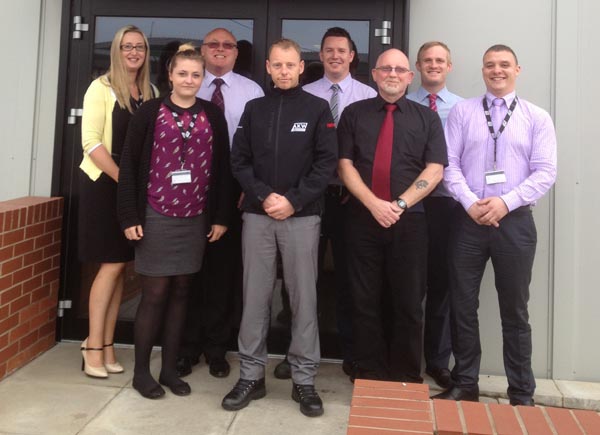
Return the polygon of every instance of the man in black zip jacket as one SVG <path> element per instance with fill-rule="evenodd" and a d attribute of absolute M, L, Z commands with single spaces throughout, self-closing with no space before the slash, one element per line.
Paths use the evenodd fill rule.
<path fill-rule="evenodd" d="M 234 138 L 231 159 L 233 173 L 244 190 L 242 243 L 244 270 L 243 282 L 244 292 L 243 312 L 238 341 L 240 360 L 240 378 L 230 393 L 223 398 L 222 407 L 228 410 L 237 410 L 247 406 L 251 400 L 262 398 L 266 393 L 264 378 L 267 361 L 266 341 L 269 325 L 271 300 L 276 276 L 276 253 L 280 251 L 292 312 L 292 338 L 288 354 L 293 380 L 292 398 L 299 403 L 301 412 L 309 417 L 323 414 L 323 404 L 313 386 L 320 358 L 317 312 L 316 285 L 320 218 L 323 208 L 323 194 L 335 170 L 337 163 L 337 143 L 334 122 L 327 102 L 304 91 L 299 87 L 299 77 L 304 68 L 300 47 L 293 41 L 283 38 L 271 46 L 266 66 L 275 86 L 267 96 L 253 100 L 247 104 Z"/>

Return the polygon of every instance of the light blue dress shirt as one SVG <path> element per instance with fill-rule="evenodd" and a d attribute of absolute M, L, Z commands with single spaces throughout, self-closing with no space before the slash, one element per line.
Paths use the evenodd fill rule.
<path fill-rule="evenodd" d="M 445 125 L 449 112 L 456 103 L 463 100 L 463 98 L 452 93 L 445 87 L 437 93 L 437 98 L 436 102 L 437 108 L 437 112 L 441 119 L 443 125 Z M 429 107 L 429 92 L 422 87 L 420 87 L 417 91 L 407 94 L 406 98 L 428 107 Z"/>
<path fill-rule="evenodd" d="M 227 122 L 230 144 L 231 148 L 233 137 L 244 109 L 247 102 L 253 99 L 264 96 L 262 88 L 255 82 L 232 71 L 231 71 L 220 77 L 224 80 L 221 90 L 223 96 L 225 112 L 225 117 Z M 200 98 L 210 101 L 216 87 L 212 81 L 217 77 L 207 70 L 200 89 L 196 95 Z"/>
<path fill-rule="evenodd" d="M 445 87 L 437 93 L 436 106 L 437 104 L 437 112 L 441 119 L 443 125 L 445 126 L 448 115 L 453 106 L 458 102 L 463 100 L 463 98 L 452 93 Z M 430 93 L 421 86 L 417 91 L 407 94 L 406 98 L 425 106 L 429 107 L 429 97 Z M 450 197 L 450 194 L 442 182 L 440 182 L 436 188 L 431 194 L 431 196 L 439 196 Z"/>

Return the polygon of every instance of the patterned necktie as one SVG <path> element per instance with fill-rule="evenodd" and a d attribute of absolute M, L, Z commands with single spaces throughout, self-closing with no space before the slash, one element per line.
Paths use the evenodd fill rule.
<path fill-rule="evenodd" d="M 429 94 L 428 99 L 429 97 L 429 108 L 436 112 L 437 112 L 437 104 L 436 102 L 437 98 L 437 94 Z"/>
<path fill-rule="evenodd" d="M 397 104 L 385 104 L 386 115 L 381 127 L 377 142 L 373 166 L 372 181 L 372 191 L 378 198 L 389 201 L 391 198 L 390 176 L 392 155 L 393 135 L 394 127 L 393 112 L 397 109 Z"/>
<path fill-rule="evenodd" d="M 335 125 L 338 126 L 339 116 L 338 110 L 339 104 L 339 94 L 340 86 L 337 84 L 332 84 L 331 86 L 332 94 L 331 98 L 329 102 L 331 113 L 334 120 Z"/>
<path fill-rule="evenodd" d="M 215 89 L 211 98 L 211 102 L 215 104 L 224 112 L 224 101 L 223 96 L 221 91 L 221 87 L 224 82 L 224 80 L 220 78 L 215 78 L 212 83 L 215 85 Z"/>

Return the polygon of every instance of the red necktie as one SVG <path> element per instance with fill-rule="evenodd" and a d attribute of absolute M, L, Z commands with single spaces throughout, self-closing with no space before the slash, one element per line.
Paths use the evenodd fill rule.
<path fill-rule="evenodd" d="M 390 173 L 392 156 L 393 134 L 394 126 L 393 113 L 397 106 L 396 104 L 386 104 L 385 108 L 387 112 L 381 127 L 377 142 L 373 166 L 372 181 L 372 192 L 379 198 L 385 200 L 391 200 Z"/>
<path fill-rule="evenodd" d="M 224 80 L 220 78 L 215 78 L 212 83 L 215 84 L 215 89 L 211 98 L 211 102 L 215 104 L 224 112 L 224 101 L 223 96 L 221 90 L 221 86 L 224 82 Z"/>
<path fill-rule="evenodd" d="M 437 98 L 437 94 L 429 94 L 428 99 L 429 97 L 429 108 L 436 112 L 437 112 L 437 106 L 436 102 Z"/>

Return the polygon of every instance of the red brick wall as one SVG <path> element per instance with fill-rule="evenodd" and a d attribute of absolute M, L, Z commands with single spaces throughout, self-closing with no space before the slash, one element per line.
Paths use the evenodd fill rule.
<path fill-rule="evenodd" d="M 25 197 L 0 203 L 0 379 L 22 366 L 55 344 L 56 317 L 59 283 L 63 198 Z"/>

